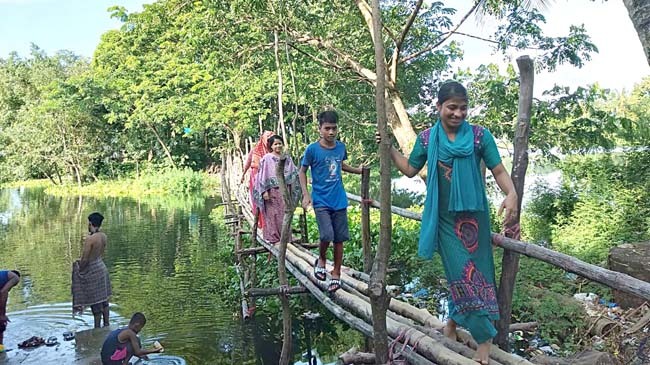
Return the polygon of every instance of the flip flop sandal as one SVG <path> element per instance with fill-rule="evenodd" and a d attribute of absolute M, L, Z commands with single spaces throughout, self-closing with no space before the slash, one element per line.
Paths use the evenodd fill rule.
<path fill-rule="evenodd" d="M 489 361 L 480 360 L 480 359 L 473 358 L 472 360 L 476 362 L 481 365 L 489 365 Z"/>
<path fill-rule="evenodd" d="M 55 346 L 59 344 L 57 337 L 53 336 L 51 336 L 45 341 L 45 345 L 48 346 Z"/>
<path fill-rule="evenodd" d="M 325 281 L 326 279 L 326 275 L 327 271 L 325 267 L 319 267 L 318 265 L 319 259 L 317 258 L 314 263 L 314 275 L 317 280 L 321 281 Z"/>
<path fill-rule="evenodd" d="M 75 338 L 75 334 L 72 332 L 68 331 L 63 333 L 63 337 L 65 341 L 70 341 L 74 339 Z"/>
<path fill-rule="evenodd" d="M 330 280 L 330 282 L 328 286 L 328 291 L 329 293 L 333 293 L 337 291 L 337 290 L 341 288 L 341 283 L 340 279 L 334 279 L 334 278 Z"/>
<path fill-rule="evenodd" d="M 29 348 L 38 347 L 44 344 L 45 340 L 40 337 L 34 336 L 24 341 L 19 344 L 18 345 L 19 348 Z"/>

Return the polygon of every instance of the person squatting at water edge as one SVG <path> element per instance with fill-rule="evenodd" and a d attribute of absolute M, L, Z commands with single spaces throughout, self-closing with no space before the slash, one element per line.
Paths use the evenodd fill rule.
<path fill-rule="evenodd" d="M 13 270 L 0 270 L 0 353 L 5 352 L 4 342 L 4 335 L 9 319 L 6 314 L 6 311 L 9 291 L 19 283 L 21 275 L 19 271 Z"/>
<path fill-rule="evenodd" d="M 355 168 L 348 165 L 344 162 L 347 158 L 347 153 L 345 145 L 337 140 L 338 126 L 338 115 L 334 110 L 320 112 L 317 118 L 319 125 L 319 140 L 310 144 L 306 149 L 301 164 L 299 176 L 303 196 L 302 201 L 303 209 L 307 210 L 309 206 L 313 205 L 320 237 L 319 257 L 314 264 L 314 275 L 317 279 L 322 281 L 326 279 L 326 253 L 330 243 L 333 242 L 334 250 L 334 267 L 331 273 L 331 280 L 328 286 L 328 292 L 334 292 L 341 287 L 340 275 L 343 256 L 343 242 L 349 240 L 349 233 L 347 217 L 347 210 L 348 202 L 342 179 L 341 171 L 357 174 L 361 174 L 362 168 Z M 306 172 L 311 167 L 312 185 L 311 195 L 307 188 L 307 181 Z"/>
<path fill-rule="evenodd" d="M 250 201 L 253 214 L 255 214 L 257 206 L 253 194 L 256 179 L 258 172 L 260 161 L 267 153 L 271 152 L 270 148 L 268 144 L 268 139 L 276 133 L 269 131 L 264 131 L 260 137 L 258 142 L 250 152 L 245 163 L 240 181 L 240 183 L 244 183 L 245 175 L 250 167 L 249 185 Z M 258 228 L 264 228 L 265 222 L 265 218 L 261 211 L 258 217 Z"/>
<path fill-rule="evenodd" d="M 133 355 L 145 360 L 149 360 L 146 355 L 150 354 L 163 352 L 164 348 L 156 342 L 153 349 L 143 349 L 138 334 L 146 324 L 146 317 L 141 312 L 136 312 L 132 317 L 127 327 L 117 329 L 109 333 L 103 343 L 101 350 L 101 360 L 103 365 L 127 365 Z"/>
<path fill-rule="evenodd" d="M 268 139 L 268 146 L 271 152 L 267 153 L 260 161 L 253 191 L 253 197 L 257 207 L 259 207 L 265 218 L 265 225 L 263 228 L 263 238 L 270 243 L 274 244 L 280 241 L 285 206 L 283 198 L 279 188 L 279 181 L 276 175 L 276 171 L 284 146 L 283 140 L 279 135 L 274 135 Z M 284 174 L 285 180 L 289 193 L 296 205 L 300 200 L 300 191 L 298 179 L 298 170 L 290 156 L 287 156 L 284 168 Z"/>
<path fill-rule="evenodd" d="M 468 98 L 466 89 L 459 82 L 449 81 L 440 86 L 436 107 L 440 117 L 433 126 L 419 133 L 408 159 L 392 146 L 390 152 L 393 163 L 405 176 L 414 177 L 428 162 L 427 190 L 419 241 L 418 255 L 426 259 L 431 259 L 435 251 L 440 254 L 449 286 L 449 319 L 443 332 L 448 338 L 456 339 L 456 326 L 460 325 L 468 330 L 479 345 L 473 359 L 480 364 L 488 364 L 489 353 L 492 340 L 497 332 L 493 322 L 499 318 L 499 312 L 496 295 L 495 276 L 491 239 L 489 209 L 480 167 L 481 159 L 491 171 L 499 187 L 507 195 L 499 209 L 499 215 L 505 210 L 507 223 L 516 216 L 518 205 L 517 197 L 512 180 L 502 164 L 493 136 L 486 128 L 467 123 Z M 377 143 L 381 139 L 377 133 Z"/>
<path fill-rule="evenodd" d="M 107 238 L 105 234 L 99 230 L 104 218 L 100 213 L 94 212 L 88 216 L 88 227 L 89 235 L 85 238 L 80 259 L 73 262 L 72 276 L 73 313 L 82 313 L 85 306 L 90 306 L 94 317 L 94 328 L 101 327 L 101 321 L 103 317 L 103 326 L 109 326 L 109 305 L 108 300 L 112 293 L 111 285 L 108 270 L 103 261 L 103 257 L 107 244 Z"/>

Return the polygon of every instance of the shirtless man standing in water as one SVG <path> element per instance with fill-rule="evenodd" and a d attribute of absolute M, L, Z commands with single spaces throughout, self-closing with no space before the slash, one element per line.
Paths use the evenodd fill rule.
<path fill-rule="evenodd" d="M 107 243 L 107 236 L 99 230 L 103 220 L 103 216 L 99 213 L 95 212 L 88 216 L 88 227 L 89 235 L 84 239 L 83 250 L 80 259 L 76 261 L 73 267 L 73 283 L 72 287 L 73 297 L 73 312 L 82 311 L 84 306 L 90 306 L 94 317 L 94 323 L 96 328 L 100 327 L 102 316 L 104 326 L 109 326 L 109 311 L 108 298 L 112 294 L 108 271 L 102 259 Z"/>

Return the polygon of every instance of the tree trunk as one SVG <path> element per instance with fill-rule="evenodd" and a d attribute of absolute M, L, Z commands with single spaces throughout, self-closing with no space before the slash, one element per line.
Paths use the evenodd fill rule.
<path fill-rule="evenodd" d="M 367 166 L 362 169 L 361 194 L 361 237 L 364 261 L 363 262 L 363 273 L 369 274 L 372 268 L 372 253 L 370 233 L 370 219 L 369 190 L 370 170 Z"/>
<path fill-rule="evenodd" d="M 518 198 L 518 208 L 516 216 L 512 221 L 508 222 L 509 226 L 506 230 L 508 236 L 516 235 L 510 238 L 519 239 L 519 229 L 513 229 L 519 225 L 526 170 L 528 166 L 528 147 L 534 79 L 534 68 L 532 59 L 527 56 L 517 58 L 520 75 L 520 86 L 519 95 L 518 118 L 515 134 L 513 164 L 511 175 Z M 508 250 L 504 250 L 502 261 L 502 271 L 498 293 L 498 301 L 500 313 L 500 318 L 497 324 L 497 334 L 495 341 L 501 349 L 508 351 L 509 345 L 508 337 L 512 308 L 512 298 L 519 261 L 519 254 Z"/>
<path fill-rule="evenodd" d="M 59 185 L 62 185 L 63 184 L 62 177 L 59 171 L 58 167 L 55 166 L 55 173 L 59 182 Z"/>
<path fill-rule="evenodd" d="M 286 256 L 287 246 L 290 239 L 292 230 L 291 225 L 295 208 L 291 194 L 286 185 L 284 171 L 287 155 L 283 154 L 280 158 L 276 171 L 276 175 L 279 181 L 279 187 L 285 204 L 279 248 L 278 267 L 279 280 L 281 287 L 288 289 L 288 280 L 286 270 Z M 285 293 L 280 296 L 283 312 L 283 344 L 279 363 L 283 365 L 289 364 L 291 349 L 291 315 L 289 299 Z"/>
<path fill-rule="evenodd" d="M 340 355 L 336 364 L 336 365 L 359 364 L 375 364 L 375 358 L 376 360 L 375 354 L 371 353 L 357 351 L 359 350 L 355 348 L 353 348 Z"/>
<path fill-rule="evenodd" d="M 386 291 L 386 271 L 391 248 L 392 220 L 392 215 L 390 211 L 380 211 L 380 241 L 373 264 L 370 278 L 369 291 L 372 313 L 373 335 L 373 343 L 377 364 L 387 364 L 389 360 L 388 334 L 386 318 L 386 312 L 389 306 L 390 298 Z M 386 70 L 383 39 L 381 35 L 382 24 L 379 0 L 372 0 L 372 16 L 373 34 L 378 35 L 373 38 L 375 54 L 376 71 L 377 77 L 375 87 L 377 125 L 382 141 L 379 147 L 380 157 L 380 200 L 382 205 L 391 206 L 391 183 L 390 171 L 391 165 L 390 150 L 391 140 L 388 135 L 388 129 L 386 112 L 385 87 L 385 74 Z"/>
<path fill-rule="evenodd" d="M 394 137 L 403 153 L 407 156 L 409 155 L 417 136 L 413 128 L 405 106 L 398 91 L 388 89 L 388 96 L 389 104 L 387 104 L 388 121 L 393 132 Z"/>
<path fill-rule="evenodd" d="M 623 0 L 631 20 L 635 28 L 644 50 L 649 66 L 650 64 L 650 2 L 647 0 Z"/>
<path fill-rule="evenodd" d="M 152 124 L 148 123 L 147 124 L 154 134 L 159 144 L 160 144 L 164 151 L 170 163 L 174 169 L 178 168 L 173 160 L 171 153 L 169 149 L 160 136 L 158 132 L 155 127 Z"/>
<path fill-rule="evenodd" d="M 611 249 L 608 256 L 608 265 L 609 269 L 627 274 L 643 281 L 650 282 L 650 268 L 647 263 L 650 262 L 650 241 L 631 244 L 623 244 Z M 623 309 L 634 308 L 641 306 L 646 301 L 636 296 L 614 289 L 613 294 L 615 302 Z"/>
<path fill-rule="evenodd" d="M 297 136 L 298 136 L 296 123 L 298 118 L 299 113 L 298 104 L 298 94 L 296 84 L 295 75 L 287 41 L 285 44 L 285 52 L 291 80 L 292 88 L 294 96 L 294 114 L 291 123 L 293 142 L 291 145 L 288 140 L 284 143 L 294 148 L 294 151 L 289 149 L 290 152 L 297 152 L 298 144 Z M 286 24 L 285 26 L 285 34 L 286 32 Z"/>
<path fill-rule="evenodd" d="M 283 107 L 283 79 L 282 72 L 279 55 L 279 48 L 278 33 L 276 29 L 274 32 L 274 49 L 275 63 L 277 72 L 278 80 L 278 92 L 277 96 L 278 110 L 278 128 L 281 132 L 283 140 L 287 143 L 286 130 L 284 122 Z"/>
<path fill-rule="evenodd" d="M 78 188 L 81 188 L 82 186 L 81 177 L 81 173 L 78 167 L 74 162 L 75 161 L 71 161 L 70 164 L 74 173 L 77 183 Z"/>

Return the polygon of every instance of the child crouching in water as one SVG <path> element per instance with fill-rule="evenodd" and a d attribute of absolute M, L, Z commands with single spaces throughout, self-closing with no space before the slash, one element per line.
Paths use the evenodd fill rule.
<path fill-rule="evenodd" d="M 145 349 L 141 348 L 141 343 L 138 334 L 146 324 L 146 319 L 143 313 L 137 312 L 131 317 L 128 327 L 117 329 L 109 333 L 102 346 L 101 353 L 102 365 L 127 365 L 131 356 L 136 356 L 146 360 L 148 354 L 163 352 L 162 346 L 157 346 L 153 349 Z"/>

